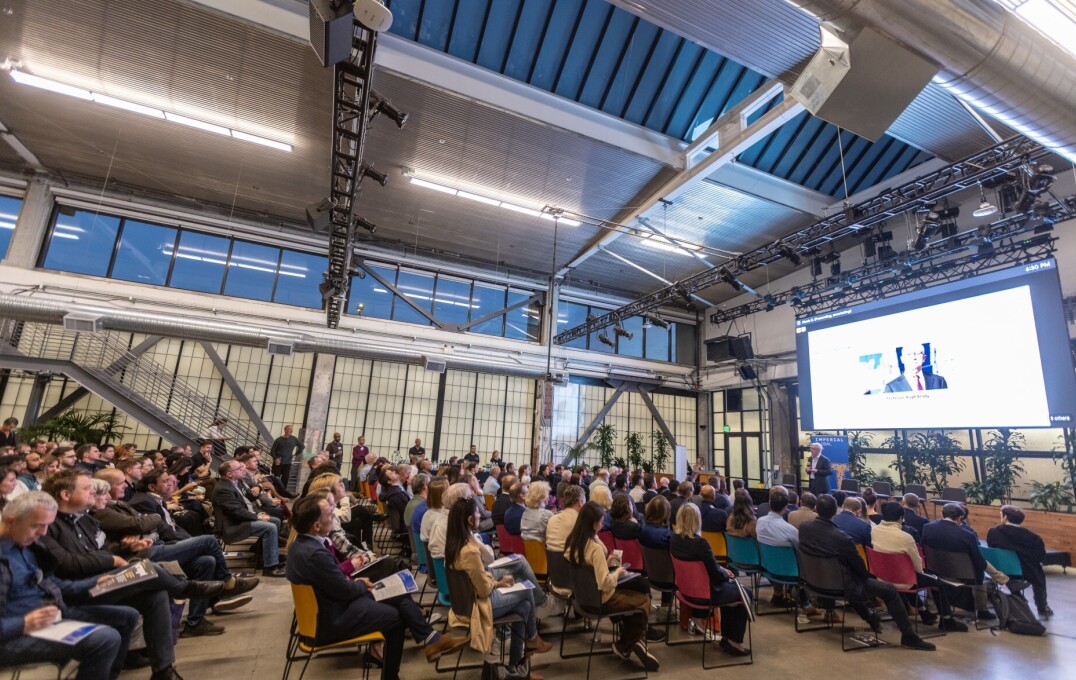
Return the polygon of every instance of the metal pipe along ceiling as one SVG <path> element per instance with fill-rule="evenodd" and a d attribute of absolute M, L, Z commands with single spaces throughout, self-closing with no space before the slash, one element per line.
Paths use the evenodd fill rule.
<path fill-rule="evenodd" d="M 104 329 L 239 345 L 265 347 L 269 339 L 294 343 L 295 352 L 315 352 L 359 358 L 418 364 L 423 363 L 424 352 L 389 348 L 383 342 L 376 346 L 350 339 L 313 336 L 302 333 L 284 333 L 267 328 L 149 312 L 132 311 L 88 305 L 77 305 L 10 295 L 0 295 L 0 317 L 32 322 L 62 324 L 65 314 L 76 312 L 100 315 Z M 493 360 L 478 359 L 470 360 L 442 355 L 448 368 L 539 379 L 545 375 L 544 367 L 506 364 Z"/>
<path fill-rule="evenodd" d="M 989 0 L 902 0 L 898 2 L 875 0 L 790 0 L 793 4 L 844 31 L 853 33 L 866 25 L 938 64 L 942 71 L 935 78 L 941 85 L 975 108 L 994 117 L 1038 142 L 1076 162 L 1076 117 L 1071 114 L 1076 105 L 1076 59 L 1016 16 Z"/>

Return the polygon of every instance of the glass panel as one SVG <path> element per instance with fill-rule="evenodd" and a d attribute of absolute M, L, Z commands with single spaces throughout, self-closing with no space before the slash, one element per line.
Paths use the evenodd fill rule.
<path fill-rule="evenodd" d="M 473 288 L 471 312 L 470 320 L 476 320 L 505 307 L 506 293 L 507 287 L 476 283 Z M 503 335 L 504 317 L 500 315 L 470 328 L 470 332 L 498 336 Z"/>
<path fill-rule="evenodd" d="M 742 437 L 728 437 L 728 476 L 730 480 L 743 478 L 743 464 L 742 460 L 743 444 Z M 731 480 L 729 486 L 731 490 Z"/>
<path fill-rule="evenodd" d="M 598 336 L 603 334 L 615 343 L 614 336 L 611 326 L 604 329 L 594 332 L 589 335 L 589 342 L 588 349 L 599 352 L 610 353 L 614 352 L 614 347 L 611 347 L 599 340 Z M 590 307 L 590 314 L 600 317 L 605 314 L 610 310 L 594 307 Z"/>
<path fill-rule="evenodd" d="M 441 321 L 456 324 L 466 324 L 469 320 L 469 314 L 471 306 L 471 286 L 469 281 L 438 275 L 433 311 L 434 316 Z"/>
<path fill-rule="evenodd" d="M 663 329 L 655 325 L 645 331 L 645 357 L 662 361 L 669 361 L 669 339 L 670 333 L 669 329 Z"/>
<path fill-rule="evenodd" d="M 434 276 L 414 271 L 400 270 L 396 285 L 399 291 L 419 307 L 427 311 L 431 311 L 433 291 Z M 393 320 L 425 325 L 430 325 L 429 321 L 404 300 L 397 300 L 393 312 Z"/>
<path fill-rule="evenodd" d="M 742 409 L 746 411 L 749 410 L 760 410 L 759 390 L 752 388 L 742 390 Z"/>
<path fill-rule="evenodd" d="M 96 276 L 105 276 L 111 259 L 120 221 L 117 217 L 60 206 L 44 263 L 44 268 Z"/>
<path fill-rule="evenodd" d="M 364 279 L 353 278 L 348 309 L 349 313 L 359 314 L 366 317 L 380 319 L 390 319 L 392 315 L 393 294 L 379 282 L 368 274 Z M 383 265 L 367 265 L 390 283 L 395 283 L 396 273 L 395 267 Z M 362 310 L 358 309 L 358 305 L 363 305 Z"/>
<path fill-rule="evenodd" d="M 674 339 L 674 355 L 672 359 L 673 363 L 686 364 L 692 364 L 696 363 L 696 331 L 695 326 L 683 323 L 673 323 L 672 327 Z"/>
<path fill-rule="evenodd" d="M 280 249 L 242 241 L 234 240 L 223 294 L 243 298 L 268 301 L 272 298 L 273 288 L 280 256 Z"/>
<path fill-rule="evenodd" d="M 506 317 L 505 338 L 517 339 L 538 342 L 541 316 L 540 308 L 537 304 L 531 303 L 507 313 Z M 513 305 L 530 297 L 532 293 L 508 290 L 508 306 Z"/>
<path fill-rule="evenodd" d="M 761 469 L 761 445 L 760 438 L 756 436 L 751 437 L 745 437 L 744 444 L 745 444 L 747 460 L 747 478 L 752 482 L 762 482 Z"/>
<path fill-rule="evenodd" d="M 742 414 L 738 412 L 731 412 L 726 414 L 726 423 L 730 428 L 730 432 L 742 432 L 741 423 Z"/>
<path fill-rule="evenodd" d="M 621 325 L 625 330 L 632 333 L 633 337 L 630 339 L 625 336 L 621 336 L 618 340 L 617 353 L 623 355 L 634 357 L 642 357 L 643 351 L 643 332 L 642 325 L 643 321 L 641 317 L 632 317 L 622 322 Z"/>
<path fill-rule="evenodd" d="M 747 411 L 742 414 L 743 420 L 743 430 L 746 432 L 761 432 L 761 423 L 760 412 L 756 411 Z"/>
<path fill-rule="evenodd" d="M 283 250 L 274 296 L 274 302 L 313 308 L 322 308 L 322 299 L 318 287 L 328 266 L 327 258 L 311 254 L 288 250 Z"/>
<path fill-rule="evenodd" d="M 587 306 L 575 303 L 560 301 L 559 306 L 557 328 L 558 333 L 571 329 L 581 324 L 585 323 L 587 315 Z M 573 340 L 564 344 L 564 346 L 582 349 L 586 349 L 588 337 L 584 336 Z"/>
<path fill-rule="evenodd" d="M 189 290 L 220 294 L 229 248 L 229 239 L 190 231 L 182 231 L 169 286 Z"/>
<path fill-rule="evenodd" d="M 155 285 L 165 285 L 176 239 L 177 229 L 128 219 L 124 223 L 120 243 L 111 278 Z"/>
<path fill-rule="evenodd" d="M 6 257 L 7 250 L 11 239 L 22 204 L 22 199 L 4 196 L 0 196 L 0 259 Z"/>

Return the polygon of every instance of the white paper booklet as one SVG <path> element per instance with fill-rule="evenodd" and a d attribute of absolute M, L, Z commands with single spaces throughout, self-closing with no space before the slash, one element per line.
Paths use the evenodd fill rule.
<path fill-rule="evenodd" d="M 380 601 L 415 592 L 419 589 L 411 573 L 406 570 L 402 570 L 379 581 L 373 584 L 372 594 L 376 601 Z"/>

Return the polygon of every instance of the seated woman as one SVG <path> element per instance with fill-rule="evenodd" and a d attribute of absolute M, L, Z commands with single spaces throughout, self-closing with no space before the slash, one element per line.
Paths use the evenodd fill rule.
<path fill-rule="evenodd" d="M 450 625 L 469 625 L 472 648 L 486 655 L 490 654 L 494 633 L 492 623 L 493 619 L 514 613 L 524 620 L 511 623 L 511 642 L 508 667 L 492 674 L 496 677 L 505 675 L 533 680 L 542 680 L 542 676 L 527 671 L 522 665 L 525 653 L 547 653 L 553 646 L 538 635 L 535 598 L 538 588 L 506 593 L 497 589 L 512 586 L 516 580 L 510 575 L 488 567 L 494 558 L 492 549 L 480 540 L 476 534 L 480 520 L 478 505 L 473 497 L 463 497 L 455 501 L 449 513 L 445 545 L 446 563 L 449 567 L 466 573 L 471 583 L 474 595 L 474 607 L 469 622 L 463 622 L 450 612 Z M 491 669 L 487 660 L 483 675 L 490 678 Z"/>
<path fill-rule="evenodd" d="M 610 530 L 611 524 L 611 518 L 608 512 L 612 504 L 612 495 L 608 486 L 604 484 L 599 484 L 590 488 L 589 500 L 598 504 L 602 507 L 604 515 L 601 530 L 606 531 Z"/>
<path fill-rule="evenodd" d="M 643 581 L 647 592 L 641 592 L 633 587 L 633 581 L 645 578 L 639 577 L 621 583 L 620 579 L 627 573 L 623 567 L 610 568 L 610 558 L 605 547 L 596 537 L 604 518 L 604 508 L 593 500 L 584 505 L 566 542 L 564 555 L 569 563 L 586 566 L 592 570 L 600 593 L 603 611 L 610 613 L 631 612 L 631 615 L 620 618 L 620 639 L 612 645 L 612 652 L 622 659 L 629 660 L 650 672 L 656 672 L 660 667 L 660 662 L 648 651 L 643 639 L 648 633 L 647 623 L 650 611 L 649 583 Z"/>
<path fill-rule="evenodd" d="M 632 502 L 630 496 L 624 492 L 615 492 L 609 512 L 610 528 L 615 538 L 623 540 L 638 539 L 641 533 L 641 525 L 634 515 Z"/>
<path fill-rule="evenodd" d="M 756 538 L 756 520 L 754 506 L 749 494 L 744 489 L 738 489 L 735 493 L 732 510 L 726 526 L 726 533 L 733 536 Z"/>
<path fill-rule="evenodd" d="M 655 496 L 645 505 L 645 520 L 641 527 L 639 538 L 641 544 L 645 547 L 657 549 L 668 549 L 671 534 L 670 523 L 671 507 L 668 500 L 662 496 Z"/>
<path fill-rule="evenodd" d="M 678 560 L 703 562 L 709 576 L 711 595 L 709 604 L 721 605 L 721 647 L 732 656 L 746 656 L 751 652 L 742 645 L 749 615 L 742 606 L 739 589 L 733 581 L 733 574 L 718 565 L 708 541 L 701 537 L 701 517 L 697 506 L 691 503 L 684 503 L 678 511 L 674 533 L 670 540 L 670 550 L 672 557 Z M 693 615 L 699 620 L 705 615 L 705 610 L 694 610 Z M 701 626 L 704 622 L 700 620 L 696 623 Z"/>
<path fill-rule="evenodd" d="M 869 487 L 863 490 L 862 495 L 863 506 L 861 518 L 875 524 L 880 524 L 882 518 L 878 506 L 879 499 L 874 490 Z"/>
<path fill-rule="evenodd" d="M 525 500 L 526 508 L 523 513 L 521 521 L 521 535 L 524 540 L 531 540 L 544 541 L 548 520 L 554 514 L 547 508 L 550 492 L 549 484 L 544 481 L 535 481 L 529 485 Z"/>

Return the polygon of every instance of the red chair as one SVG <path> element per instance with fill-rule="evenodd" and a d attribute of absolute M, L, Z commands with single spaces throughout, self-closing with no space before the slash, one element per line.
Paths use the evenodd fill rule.
<path fill-rule="evenodd" d="M 645 573 L 644 563 L 641 545 L 637 539 L 618 539 L 614 537 L 614 544 L 616 549 L 623 550 L 622 563 L 630 565 L 629 570 L 636 572 Z"/>
<path fill-rule="evenodd" d="M 525 553 L 523 540 L 521 535 L 513 535 L 509 533 L 503 524 L 495 526 L 496 528 L 501 555 L 516 554 L 522 555 Z"/>
<path fill-rule="evenodd" d="M 615 548 L 615 540 L 611 531 L 606 530 L 604 531 L 599 531 L 597 535 L 599 539 L 605 546 L 610 555 Z"/>
<path fill-rule="evenodd" d="M 702 668 L 707 670 L 724 666 L 748 665 L 753 663 L 753 652 L 742 662 L 706 666 L 706 649 L 712 645 L 705 643 L 711 637 L 711 633 L 717 633 L 713 629 L 714 613 L 717 605 L 711 604 L 711 588 L 709 575 L 703 562 L 699 561 L 686 561 L 671 557 L 678 590 L 675 595 L 685 609 L 706 610 L 705 627 L 702 646 Z M 749 620 L 747 629 L 748 635 L 748 645 L 751 646 L 751 625 Z"/>
<path fill-rule="evenodd" d="M 917 574 L 911 557 L 903 553 L 885 553 L 866 546 L 865 550 L 871 573 L 881 581 L 889 583 L 895 586 L 899 584 L 912 584 L 911 587 L 903 588 L 898 587 L 898 592 L 915 595 L 917 597 L 922 590 L 937 590 L 929 587 L 921 588 L 917 586 Z M 917 635 L 919 621 L 918 608 L 916 608 L 916 615 L 914 621 Z M 944 636 L 944 633 L 920 636 L 925 638 Z"/>

